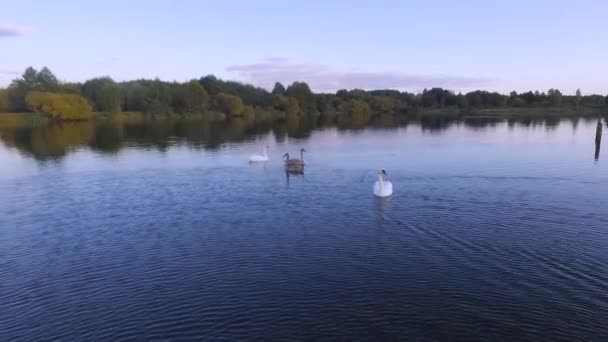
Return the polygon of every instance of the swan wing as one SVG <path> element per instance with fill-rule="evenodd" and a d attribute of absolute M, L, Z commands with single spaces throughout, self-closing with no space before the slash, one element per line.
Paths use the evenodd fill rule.
<path fill-rule="evenodd" d="M 384 181 L 381 185 L 380 181 L 376 181 L 374 185 L 373 192 L 374 195 L 378 197 L 386 197 L 392 195 L 393 190 L 392 183 L 388 181 Z"/>
<path fill-rule="evenodd" d="M 290 160 L 286 160 L 285 163 L 288 166 L 300 166 L 304 164 L 301 160 L 293 159 L 288 159 Z"/>
<path fill-rule="evenodd" d="M 268 161 L 268 157 L 261 155 L 252 155 L 249 157 L 249 161 L 252 162 L 257 162 Z"/>
<path fill-rule="evenodd" d="M 388 195 L 392 195 L 393 193 L 393 184 L 389 181 L 385 181 L 384 188 L 386 194 Z"/>
<path fill-rule="evenodd" d="M 376 196 L 382 196 L 382 189 L 380 183 L 380 181 L 376 181 L 373 188 L 373 194 Z"/>

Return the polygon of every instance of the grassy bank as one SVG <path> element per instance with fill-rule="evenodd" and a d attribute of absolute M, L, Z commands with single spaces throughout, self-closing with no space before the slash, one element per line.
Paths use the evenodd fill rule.
<path fill-rule="evenodd" d="M 196 121 L 204 120 L 215 121 L 221 121 L 226 119 L 225 114 L 217 112 L 197 113 L 188 113 L 184 114 L 174 113 L 152 114 L 134 111 L 122 112 L 116 114 L 105 112 L 93 112 L 91 115 L 91 121 L 96 122 L 101 121 L 116 120 L 125 123 L 139 123 L 157 121 L 155 122 L 172 121 L 185 121 L 189 120 Z M 6 113 L 0 112 L 0 128 L 7 128 L 18 127 L 26 125 L 35 125 L 48 124 L 50 120 L 47 115 L 40 113 Z"/>
<path fill-rule="evenodd" d="M 463 114 L 469 116 L 483 116 L 501 118 L 535 117 L 551 117 L 560 118 L 583 117 L 591 117 L 603 115 L 602 109 L 586 107 L 578 110 L 576 108 L 550 107 L 533 108 L 523 107 L 507 107 L 505 108 L 471 109 L 472 110 L 463 111 Z"/>
<path fill-rule="evenodd" d="M 35 113 L 0 113 L 0 127 L 5 128 L 12 128 L 17 127 L 28 126 L 43 125 L 48 124 L 49 120 L 47 116 L 43 114 Z"/>
<path fill-rule="evenodd" d="M 426 117 L 449 118 L 453 119 L 464 118 L 493 118 L 497 119 L 548 118 L 557 119 L 562 118 L 607 116 L 608 111 L 601 108 L 585 107 L 580 109 L 564 107 L 536 107 L 474 108 L 462 110 L 457 107 L 446 107 L 444 108 L 410 108 L 406 114 L 394 114 L 394 116 L 415 118 Z M 151 122 L 200 120 L 221 121 L 227 119 L 224 114 L 216 112 L 184 114 L 173 113 L 153 114 L 132 111 L 114 114 L 105 112 L 94 112 L 91 116 L 91 121 L 96 122 L 110 120 L 134 124 L 146 122 Z M 49 119 L 47 115 L 40 113 L 0 113 L 0 128 L 10 128 L 28 126 L 45 125 L 49 123 Z M 279 117 L 274 113 L 267 113 L 272 116 L 269 122 L 276 121 Z"/>
<path fill-rule="evenodd" d="M 201 120 L 205 119 L 213 121 L 223 120 L 226 118 L 224 114 L 215 112 L 199 113 L 183 113 L 185 114 L 170 112 L 172 113 L 152 114 L 134 111 L 129 112 L 123 112 L 115 114 L 104 112 L 92 112 L 92 119 L 96 120 L 105 119 L 141 120 L 165 120 L 169 119 L 174 120 L 181 120 L 186 119 Z"/>

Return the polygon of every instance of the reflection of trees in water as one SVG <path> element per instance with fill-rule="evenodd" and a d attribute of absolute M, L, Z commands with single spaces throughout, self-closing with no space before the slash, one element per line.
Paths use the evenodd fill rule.
<path fill-rule="evenodd" d="M 317 120 L 307 115 L 287 114 L 285 121 L 280 121 L 273 125 L 267 127 L 272 131 L 278 142 L 282 142 L 286 140 L 287 137 L 292 138 L 303 139 L 308 138 L 314 129 L 318 127 Z"/>
<path fill-rule="evenodd" d="M 504 122 L 504 118 L 484 117 L 476 118 L 468 117 L 462 120 L 464 125 L 472 129 L 477 130 L 483 129 L 489 127 L 494 127 L 499 124 Z"/>
<path fill-rule="evenodd" d="M 71 150 L 87 144 L 93 135 L 93 124 L 88 123 L 71 123 L 55 124 L 39 127 L 22 127 L 11 130 L 3 131 L 1 137 L 3 142 L 10 147 L 14 147 L 23 152 L 39 160 L 47 160 L 58 159 L 64 156 Z"/>
<path fill-rule="evenodd" d="M 550 116 L 545 119 L 545 129 L 549 131 L 554 130 L 559 126 L 560 122 L 560 118 L 554 117 L 555 116 Z"/>
<path fill-rule="evenodd" d="M 423 116 L 419 118 L 419 122 L 423 131 L 437 132 L 442 131 L 448 128 L 458 120 L 452 117 L 435 115 L 430 115 L 428 116 Z"/>
<path fill-rule="evenodd" d="M 154 147 L 161 151 L 165 151 L 170 146 L 174 143 L 185 144 L 195 148 L 202 148 L 213 149 L 228 141 L 235 142 L 242 141 L 251 135 L 255 135 L 258 130 L 251 120 L 236 117 L 229 120 L 215 122 L 203 120 L 173 120 L 151 121 L 135 124 L 129 124 L 124 126 L 125 138 L 130 144 L 134 144 L 139 146 Z"/>
<path fill-rule="evenodd" d="M 148 122 L 141 124 L 126 124 L 123 129 L 128 142 L 147 147 L 154 147 L 161 151 L 165 151 L 171 142 L 169 140 L 171 136 L 172 126 L 169 120 L 158 121 Z"/>
<path fill-rule="evenodd" d="M 386 128 L 395 127 L 397 124 L 397 120 L 396 116 L 388 114 L 382 114 L 378 116 L 377 116 L 372 119 L 371 125 L 375 127 L 388 127 Z"/>
<path fill-rule="evenodd" d="M 89 146 L 94 150 L 106 153 L 117 153 L 122 147 L 124 136 L 124 124 L 118 120 L 112 120 L 110 121 L 105 121 L 96 125 L 94 134 L 89 142 Z"/>
<path fill-rule="evenodd" d="M 574 117 L 570 119 L 572 125 L 573 131 L 575 131 L 577 130 L 580 119 L 579 117 Z"/>
<path fill-rule="evenodd" d="M 303 114 L 294 114 L 277 123 L 263 122 L 237 117 L 224 121 L 211 121 L 192 119 L 177 120 L 168 118 L 136 121 L 116 118 L 91 122 L 55 124 L 43 126 L 2 129 L 0 139 L 5 145 L 15 148 L 39 160 L 60 159 L 72 150 L 85 146 L 102 153 L 116 153 L 126 146 L 146 147 L 164 151 L 174 144 L 186 145 L 196 149 L 216 149 L 226 142 L 239 142 L 272 132 L 279 143 L 287 138 L 307 139 L 316 127 L 337 127 L 341 130 L 361 130 L 360 122 L 352 122 L 342 119 L 341 123 L 322 124 L 328 118 L 311 116 Z M 460 118 L 456 115 L 426 115 L 414 116 L 382 114 L 371 116 L 364 127 L 376 127 L 380 128 L 401 127 L 410 124 L 418 124 L 423 131 L 440 132 L 455 124 L 462 124 L 475 130 L 507 123 L 509 127 L 544 127 L 554 130 L 561 121 L 554 117 L 526 116 L 508 119 L 487 117 L 472 117 Z M 570 119 L 575 126 L 579 120 Z M 582 119 L 588 121 L 598 120 L 592 119 Z"/>
<path fill-rule="evenodd" d="M 515 118 L 516 122 L 516 123 L 519 127 L 523 127 L 534 128 L 538 126 L 543 126 L 545 123 L 546 117 L 538 116 L 520 116 L 522 117 Z"/>

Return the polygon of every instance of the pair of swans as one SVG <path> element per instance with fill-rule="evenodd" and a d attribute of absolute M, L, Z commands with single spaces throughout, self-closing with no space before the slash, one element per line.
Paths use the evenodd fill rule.
<path fill-rule="evenodd" d="M 303 153 L 307 151 L 301 147 L 300 152 L 300 159 L 290 159 L 290 157 L 289 153 L 286 153 L 282 156 L 285 160 L 285 168 L 286 172 L 293 173 L 303 173 L 304 169 L 305 163 L 304 164 Z"/>
<path fill-rule="evenodd" d="M 373 192 L 374 196 L 379 197 L 390 197 L 393 193 L 393 184 L 384 178 L 388 176 L 385 170 L 380 170 L 378 173 L 378 180 L 374 183 Z M 303 155 L 306 150 L 302 148 L 300 151 L 300 159 L 291 159 L 289 153 L 286 153 L 282 156 L 285 160 L 285 170 L 289 173 L 303 173 L 305 164 L 303 157 Z M 269 146 L 265 146 L 262 154 L 254 154 L 249 157 L 249 163 L 265 162 L 269 160 L 267 152 Z"/>
<path fill-rule="evenodd" d="M 285 160 L 285 165 L 286 169 L 303 169 L 305 162 L 304 164 L 303 153 L 307 151 L 303 147 L 300 151 L 300 159 L 291 159 L 289 153 L 286 153 L 283 157 Z M 249 156 L 249 163 L 254 163 L 265 162 L 269 161 L 268 152 L 268 146 L 264 146 L 262 154 L 254 154 Z"/>

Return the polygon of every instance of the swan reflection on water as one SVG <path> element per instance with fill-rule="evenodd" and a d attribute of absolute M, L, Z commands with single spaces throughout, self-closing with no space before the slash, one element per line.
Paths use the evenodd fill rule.
<path fill-rule="evenodd" d="M 289 186 L 290 178 L 293 177 L 299 177 L 304 178 L 304 170 L 297 172 L 290 171 L 286 169 L 285 172 L 286 182 L 287 186 Z"/>
<path fill-rule="evenodd" d="M 374 201 L 378 210 L 382 212 L 386 212 L 390 207 L 394 197 L 390 196 L 392 197 L 374 197 Z"/>

